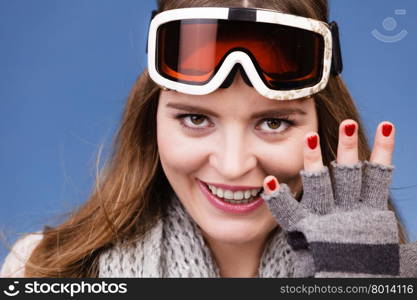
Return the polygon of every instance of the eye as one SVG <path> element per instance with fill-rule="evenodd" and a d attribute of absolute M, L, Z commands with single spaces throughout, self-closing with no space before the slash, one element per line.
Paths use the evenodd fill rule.
<path fill-rule="evenodd" d="M 265 132 L 267 134 L 280 134 L 286 131 L 287 129 L 296 123 L 287 116 L 280 118 L 269 118 L 261 120 L 256 127 L 257 130 L 260 126 L 260 130 Z M 190 130 L 204 130 L 208 128 L 214 126 L 210 122 L 207 116 L 199 114 L 179 114 L 175 116 L 175 117 L 185 129 Z"/>
<path fill-rule="evenodd" d="M 264 131 L 268 134 L 278 134 L 282 133 L 288 129 L 290 127 L 294 125 L 294 121 L 289 119 L 290 118 L 287 117 L 283 118 L 273 118 L 263 119 L 257 127 L 257 128 L 260 127 L 261 129 L 260 130 Z"/>
<path fill-rule="evenodd" d="M 210 126 L 210 124 L 208 125 L 201 125 L 208 121 L 207 117 L 203 115 L 195 114 L 180 114 L 175 117 L 175 118 L 180 120 L 180 124 L 187 129 L 196 130 L 200 130 Z"/>

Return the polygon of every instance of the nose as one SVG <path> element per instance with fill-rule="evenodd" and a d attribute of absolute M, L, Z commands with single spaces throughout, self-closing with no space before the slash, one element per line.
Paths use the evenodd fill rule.
<path fill-rule="evenodd" d="M 225 179 L 232 180 L 241 178 L 256 167 L 257 161 L 256 156 L 251 149 L 250 145 L 248 144 L 247 133 L 242 129 L 238 129 L 237 126 L 230 126 L 225 132 L 220 143 L 216 146 L 209 158 L 210 165 L 215 168 L 220 175 Z"/>

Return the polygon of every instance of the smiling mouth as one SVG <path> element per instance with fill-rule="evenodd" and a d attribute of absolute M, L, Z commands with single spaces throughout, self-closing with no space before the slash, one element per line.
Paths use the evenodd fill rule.
<path fill-rule="evenodd" d="M 207 188 L 210 193 L 218 198 L 224 202 L 232 204 L 245 204 L 249 203 L 254 202 L 259 199 L 259 197 L 263 190 L 263 188 L 253 189 L 234 191 L 229 190 L 220 188 L 206 183 L 202 181 L 202 182 Z"/>

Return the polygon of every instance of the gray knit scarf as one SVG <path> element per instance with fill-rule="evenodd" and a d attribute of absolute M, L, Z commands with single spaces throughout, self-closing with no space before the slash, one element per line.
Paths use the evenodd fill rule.
<path fill-rule="evenodd" d="M 211 252 L 205 242 L 198 226 L 187 212 L 175 194 L 171 199 L 167 213 L 167 217 L 161 220 L 142 238 L 129 243 L 120 242 L 100 255 L 99 262 L 99 277 L 133 277 L 174 278 L 181 277 L 216 278 L 220 277 L 218 268 Z M 258 271 L 258 277 L 262 278 L 269 277 L 292 277 L 294 272 L 293 259 L 293 252 L 286 241 L 286 233 L 281 230 L 275 230 L 267 242 L 261 260 Z"/>

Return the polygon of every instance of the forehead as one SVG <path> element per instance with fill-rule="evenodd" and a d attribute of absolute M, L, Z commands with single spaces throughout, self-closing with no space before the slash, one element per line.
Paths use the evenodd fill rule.
<path fill-rule="evenodd" d="M 272 100 L 264 97 L 256 93 L 229 93 L 225 91 L 221 91 L 206 95 L 197 96 L 184 94 L 170 91 L 166 92 L 162 91 L 160 97 L 160 105 L 165 109 L 172 109 L 197 113 L 219 116 L 226 114 L 240 115 L 244 116 L 251 115 L 265 115 L 270 111 L 274 114 L 279 114 L 283 115 L 294 114 L 305 115 L 315 111 L 314 99 L 310 97 L 296 100 L 284 101 Z"/>

